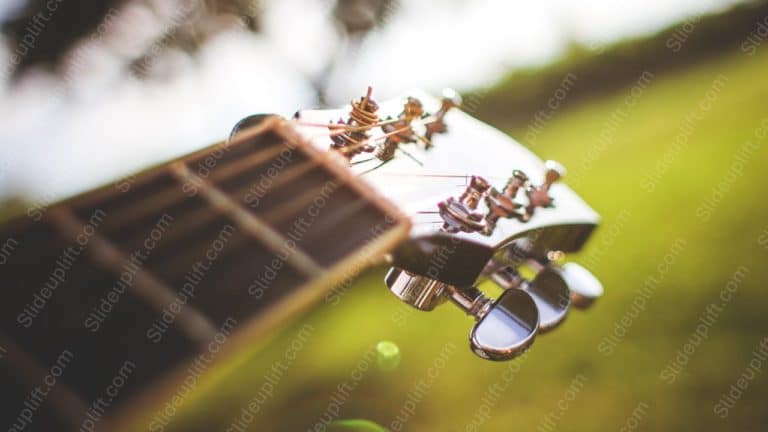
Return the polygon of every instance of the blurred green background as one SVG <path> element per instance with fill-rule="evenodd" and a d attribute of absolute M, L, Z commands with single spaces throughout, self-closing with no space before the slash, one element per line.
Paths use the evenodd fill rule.
<path fill-rule="evenodd" d="M 724 419 L 715 414 L 715 405 L 757 358 L 753 351 L 768 333 L 767 294 L 764 284 L 768 277 L 768 144 L 755 137 L 761 122 L 768 122 L 768 47 L 758 47 L 753 56 L 739 49 L 740 36 L 728 39 L 720 31 L 733 16 L 711 18 L 700 25 L 678 54 L 663 45 L 679 26 L 657 36 L 593 50 L 575 46 L 565 59 L 549 67 L 515 73 L 498 86 L 469 96 L 478 103 L 474 113 L 531 146 L 542 158 L 555 159 L 568 166 L 571 185 L 603 218 L 602 225 L 576 260 L 587 264 L 605 285 L 606 295 L 589 312 L 573 311 L 561 329 L 541 337 L 525 357 L 509 364 L 481 361 L 467 349 L 467 335 L 473 321 L 451 306 L 427 314 L 411 310 L 388 293 L 382 282 L 385 269 L 375 269 L 363 275 L 337 305 L 324 304 L 272 338 L 264 349 L 215 379 L 214 385 L 186 403 L 174 430 L 220 430 L 233 423 L 262 386 L 267 369 L 280 360 L 304 324 L 315 328 L 247 430 L 307 431 L 331 404 L 331 396 L 363 362 L 367 369 L 339 405 L 337 419 L 366 419 L 392 430 L 399 415 L 406 431 L 520 430 L 525 431 L 707 430 L 711 431 L 768 431 L 768 373 L 757 371 Z M 661 374 L 690 340 L 710 302 L 723 307 L 704 337 L 685 357 L 687 362 L 671 384 Z M 366 353 L 382 339 L 399 344 L 402 362 L 394 370 L 380 370 Z M 577 77 L 559 107 L 535 127 L 533 120 L 570 70 Z M 697 209 L 709 200 L 717 184 L 725 185 L 707 221 L 697 216 Z M 617 325 L 627 331 L 608 356 L 598 350 L 599 343 L 614 333 Z M 719 295 L 740 266 L 745 266 L 731 301 L 724 305 Z M 644 70 L 654 75 L 630 107 L 626 102 L 634 84 Z M 727 173 L 739 163 L 738 149 L 750 140 L 757 146 L 733 178 Z M 646 299 L 640 292 L 649 275 L 659 279 L 658 287 Z M 341 430 L 376 430 L 348 423 Z M 657 172 L 654 190 L 643 186 Z M 699 105 L 709 97 L 713 100 L 707 110 Z M 504 389 L 493 385 L 506 379 L 510 384 Z M 740 34 L 754 29 L 741 24 Z M 636 306 L 641 296 L 646 300 L 640 310 Z M 616 121 L 616 111 L 627 113 Z M 666 257 L 669 266 L 660 272 Z"/>

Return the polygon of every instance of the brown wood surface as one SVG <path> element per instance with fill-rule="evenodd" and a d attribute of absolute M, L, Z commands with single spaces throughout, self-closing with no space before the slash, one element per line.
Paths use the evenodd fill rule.
<path fill-rule="evenodd" d="M 0 239 L 12 238 L 19 244 L 0 269 L 0 344 L 5 350 L 0 361 L 0 385 L 3 389 L 0 425 L 21 424 L 30 411 L 32 420 L 23 430 L 66 430 L 79 428 L 96 400 L 108 398 L 108 409 L 98 411 L 98 426 L 104 429 L 111 411 L 150 405 L 174 386 L 174 375 L 208 349 L 211 339 L 233 332 L 232 354 L 250 338 L 257 337 L 320 295 L 336 281 L 374 255 L 381 255 L 408 232 L 406 219 L 354 177 L 337 159 L 306 144 L 281 118 L 273 117 L 239 135 L 232 143 L 212 147 L 141 174 L 131 181 L 127 191 L 108 186 L 49 207 L 38 222 L 23 215 L 0 228 Z M 28 400 L 35 387 L 45 386 L 46 377 L 68 351 L 71 355 L 50 392 L 39 405 Z M 127 362 L 134 365 L 117 395 L 110 397 L 104 393 Z M 255 280 L 266 273 L 265 265 L 277 270 L 259 297 L 248 292 Z M 271 184 L 254 206 L 257 187 L 266 175 Z M 159 317 L 172 316 L 170 324 Z"/>

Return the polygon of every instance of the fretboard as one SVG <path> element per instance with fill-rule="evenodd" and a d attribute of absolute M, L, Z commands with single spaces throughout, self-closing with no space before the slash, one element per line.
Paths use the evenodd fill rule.
<path fill-rule="evenodd" d="M 235 346 L 245 344 L 321 297 L 338 282 L 348 278 L 395 245 L 408 232 L 406 219 L 358 180 L 342 164 L 303 141 L 281 118 L 270 117 L 224 144 L 217 145 L 114 184 L 18 218 L 0 228 L 0 241 L 5 245 L 0 266 L 0 385 L 3 389 L 0 425 L 11 430 L 75 430 L 92 425 L 104 431 L 113 411 L 173 390 L 182 369 L 222 359 Z"/>

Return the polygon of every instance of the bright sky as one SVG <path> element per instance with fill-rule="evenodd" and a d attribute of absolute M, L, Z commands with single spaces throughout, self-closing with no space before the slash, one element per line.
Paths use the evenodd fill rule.
<path fill-rule="evenodd" d="M 369 39 L 361 49 L 363 60 L 344 64 L 344 69 L 353 72 L 336 77 L 330 94 L 336 96 L 338 102 L 345 102 L 371 82 L 379 94 L 396 95 L 408 88 L 415 87 L 437 90 L 445 86 L 464 88 L 482 86 L 497 78 L 511 67 L 546 62 L 558 54 L 570 39 L 595 47 L 623 38 L 651 33 L 693 15 L 724 8 L 738 2 L 733 0 L 671 0 L 659 1 L 637 0 L 608 1 L 604 0 L 553 0 L 524 2 L 508 0 L 451 0 L 413 1 L 401 0 L 398 12 L 383 30 Z M 302 14 L 307 8 L 305 0 L 279 0 L 268 14 L 267 31 L 270 38 L 278 42 L 281 50 L 293 62 L 309 72 L 321 67 L 313 53 L 327 51 L 326 41 L 332 38 L 322 31 L 322 11 L 319 6 L 314 14 Z"/>
<path fill-rule="evenodd" d="M 11 93 L 6 90 L 0 102 L 0 198 L 19 191 L 38 199 L 47 200 L 69 195 L 201 147 L 223 138 L 238 119 L 255 112 L 274 112 L 290 116 L 296 109 L 317 104 L 307 80 L 324 68 L 338 38 L 328 23 L 328 1 L 302 0 L 273 0 L 266 2 L 265 35 L 257 36 L 238 33 L 223 34 L 203 46 L 196 61 L 182 62 L 181 73 L 171 81 L 141 82 L 123 77 L 109 41 L 141 28 L 152 34 L 152 25 L 121 25 L 82 60 L 84 66 L 73 77 L 73 87 L 64 94 L 58 81 L 43 73 L 33 75 Z M 570 38 L 597 45 L 626 37 L 652 32 L 694 14 L 725 7 L 735 0 L 668 0 L 661 2 L 642 0 L 605 1 L 601 0 L 516 2 L 508 0 L 401 0 L 401 7 L 384 30 L 371 37 L 358 51 L 363 55 L 357 61 L 339 60 L 330 77 L 329 95 L 334 103 L 344 103 L 372 83 L 379 97 L 395 96 L 415 87 L 435 91 L 447 85 L 461 89 L 487 85 L 511 67 L 545 62 L 557 55 Z M 138 6 L 125 15 L 139 23 L 149 15 Z M 14 10 L 13 1 L 0 3 L 0 17 Z M 140 35 L 128 34 L 133 40 L 142 40 Z M 0 50 L 0 62 L 8 56 Z"/>

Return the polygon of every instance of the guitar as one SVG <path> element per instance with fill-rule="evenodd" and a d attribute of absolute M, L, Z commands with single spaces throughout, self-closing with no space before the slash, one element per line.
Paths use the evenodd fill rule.
<path fill-rule="evenodd" d="M 342 109 L 299 111 L 291 120 L 268 114 L 247 117 L 236 125 L 228 140 L 106 186 L 11 219 L 0 226 L 0 241 L 4 242 L 0 263 L 0 384 L 4 390 L 0 419 L 10 430 L 165 430 L 169 422 L 161 418 L 139 423 L 145 413 L 183 401 L 184 389 L 237 361 L 242 354 L 318 302 L 340 302 L 354 276 L 367 267 L 387 262 L 391 267 L 384 281 L 393 295 L 418 310 L 431 311 L 444 303 L 452 303 L 477 321 L 469 332 L 469 348 L 484 360 L 510 360 L 526 351 L 538 336 L 562 324 L 571 307 L 588 308 L 602 293 L 602 285 L 589 271 L 574 263 L 562 264 L 565 254 L 580 251 L 599 221 L 598 215 L 560 180 L 566 171 L 558 162 L 544 162 L 509 137 L 462 112 L 460 96 L 448 90 L 440 100 L 421 92 L 411 92 L 405 99 L 376 103 L 371 90 Z M 496 299 L 485 294 L 476 284 L 490 279 L 504 290 Z"/>

